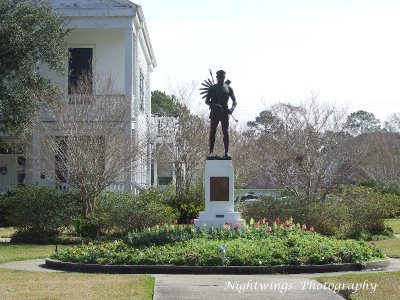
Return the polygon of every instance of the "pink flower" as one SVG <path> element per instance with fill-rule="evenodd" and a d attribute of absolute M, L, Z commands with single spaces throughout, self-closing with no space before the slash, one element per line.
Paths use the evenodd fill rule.
<path fill-rule="evenodd" d="M 263 224 L 263 225 L 267 223 L 266 218 L 264 218 L 261 220 L 261 224 Z"/>
<path fill-rule="evenodd" d="M 302 227 L 303 230 L 306 230 L 307 228 L 306 224 L 303 224 Z"/>
<path fill-rule="evenodd" d="M 270 226 L 267 227 L 267 232 L 270 232 L 268 233 L 272 232 L 272 227 Z"/>
<path fill-rule="evenodd" d="M 228 231 L 229 230 L 231 229 L 231 224 L 228 222 L 227 221 L 224 225 L 224 229 Z"/>
<path fill-rule="evenodd" d="M 238 223 L 236 223 L 234 227 L 234 229 L 236 232 L 239 228 L 240 224 Z"/>
<path fill-rule="evenodd" d="M 174 220 L 173 223 L 174 224 L 178 224 L 178 220 Z"/>
<path fill-rule="evenodd" d="M 189 223 L 192 224 L 194 224 L 194 219 L 191 219 Z"/>
<path fill-rule="evenodd" d="M 314 227 L 312 225 L 312 228 L 311 226 L 309 230 L 312 232 L 314 232 Z"/>

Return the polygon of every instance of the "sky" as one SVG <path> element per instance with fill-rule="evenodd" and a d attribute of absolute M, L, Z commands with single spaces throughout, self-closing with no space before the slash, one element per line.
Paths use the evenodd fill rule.
<path fill-rule="evenodd" d="M 152 72 L 151 89 L 164 91 L 169 94 L 174 86 L 195 82 L 199 85 L 204 79 L 209 78 L 209 68 L 215 73 L 219 69 L 225 70 L 238 102 L 234 115 L 242 122 L 253 120 L 261 111 L 278 102 L 300 103 L 310 97 L 311 93 L 317 93 L 319 101 L 346 108 L 349 113 L 359 110 L 365 110 L 372 113 L 383 122 L 390 113 L 400 112 L 400 0 L 249 0 L 245 1 L 229 0 L 137 0 L 136 3 L 142 6 L 158 66 Z M 204 103 L 196 89 L 192 99 L 194 106 L 203 107 Z"/>

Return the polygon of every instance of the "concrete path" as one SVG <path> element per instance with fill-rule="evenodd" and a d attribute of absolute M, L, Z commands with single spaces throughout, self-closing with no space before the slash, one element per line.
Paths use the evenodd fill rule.
<path fill-rule="evenodd" d="M 305 276 L 291 275 L 153 275 L 156 279 L 154 295 L 154 300 L 185 299 L 216 299 L 220 300 L 243 299 L 297 299 L 302 300 L 337 299 L 344 299 L 321 284 Z"/>
<path fill-rule="evenodd" d="M 0 268 L 5 268 L 13 270 L 27 271 L 48 272 L 64 272 L 62 271 L 55 270 L 44 268 L 45 260 L 43 259 L 33 259 L 35 260 L 16 261 L 0 264 Z"/>

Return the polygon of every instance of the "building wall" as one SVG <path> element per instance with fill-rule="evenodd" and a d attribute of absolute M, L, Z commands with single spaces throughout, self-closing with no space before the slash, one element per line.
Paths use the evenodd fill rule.
<path fill-rule="evenodd" d="M 137 51 L 136 66 L 137 66 L 135 74 L 136 78 L 135 91 L 135 103 L 134 107 L 135 123 L 135 131 L 137 140 L 143 147 L 142 151 L 143 153 L 140 158 L 136 161 L 134 170 L 135 174 L 134 178 L 137 183 L 143 185 L 150 186 L 150 165 L 149 148 L 150 122 L 151 103 L 150 84 L 150 70 L 143 49 L 144 45 L 140 42 L 140 35 L 136 37 L 137 44 Z M 141 105 L 141 82 L 142 80 L 143 98 L 143 108 Z"/>
<path fill-rule="evenodd" d="M 98 75 L 102 77 L 109 75 L 115 80 L 115 87 L 118 94 L 124 94 L 125 84 L 125 70 L 124 59 L 125 48 L 124 33 L 122 29 L 74 29 L 67 39 L 68 46 L 72 48 L 83 48 L 87 47 L 89 48 L 93 47 L 93 69 L 95 76 Z"/>

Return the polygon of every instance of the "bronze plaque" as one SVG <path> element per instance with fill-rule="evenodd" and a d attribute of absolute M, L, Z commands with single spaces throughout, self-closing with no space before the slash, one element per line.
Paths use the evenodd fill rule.
<path fill-rule="evenodd" d="M 229 201 L 229 177 L 210 177 L 210 201 Z"/>

